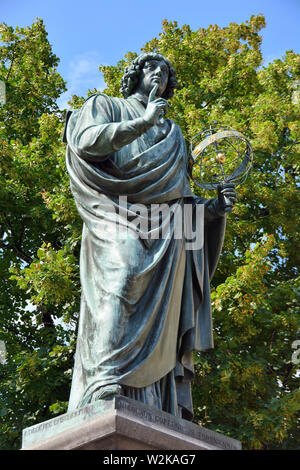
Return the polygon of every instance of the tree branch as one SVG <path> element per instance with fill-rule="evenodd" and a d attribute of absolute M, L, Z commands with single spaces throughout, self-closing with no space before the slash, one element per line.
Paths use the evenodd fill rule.
<path fill-rule="evenodd" d="M 291 363 L 289 364 L 288 364 L 286 368 L 286 372 L 284 376 L 284 378 L 282 382 L 283 388 L 286 388 L 287 382 L 291 372 L 293 368 L 293 364 Z"/>
<path fill-rule="evenodd" d="M 14 45 L 12 51 L 13 54 L 10 66 L 8 72 L 6 79 L 6 83 L 8 83 L 8 79 L 11 72 L 12 68 L 15 58 L 15 51 L 16 45 Z"/>
<path fill-rule="evenodd" d="M 39 313 L 41 314 L 42 323 L 44 324 L 44 327 L 53 328 L 55 329 L 55 327 L 52 316 L 51 315 L 47 310 L 42 307 L 39 309 Z"/>
<path fill-rule="evenodd" d="M 10 232 L 11 232 L 12 238 L 12 244 L 11 248 L 18 254 L 21 259 L 30 264 L 32 262 L 32 258 L 22 250 L 21 245 L 25 228 L 23 223 L 21 234 L 18 238 L 16 234 L 15 233 L 13 227 L 5 213 L 2 210 L 1 213 Z"/>

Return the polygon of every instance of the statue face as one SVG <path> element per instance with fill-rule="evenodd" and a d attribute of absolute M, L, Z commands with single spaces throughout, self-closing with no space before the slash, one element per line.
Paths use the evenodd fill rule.
<path fill-rule="evenodd" d="M 166 88 L 168 83 L 169 71 L 168 65 L 162 60 L 150 60 L 145 62 L 141 75 L 140 81 L 138 89 L 140 91 L 148 96 L 150 92 L 156 84 L 160 84 L 157 92 L 157 96 L 162 96 Z"/>

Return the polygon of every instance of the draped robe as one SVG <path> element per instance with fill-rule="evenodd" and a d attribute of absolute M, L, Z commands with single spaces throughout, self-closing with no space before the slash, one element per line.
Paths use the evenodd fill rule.
<path fill-rule="evenodd" d="M 73 112 L 66 128 L 67 147 L 66 158 L 71 187 L 79 213 L 83 221 L 80 261 L 81 305 L 69 411 L 91 402 L 93 395 L 100 387 L 111 384 L 120 384 L 125 395 L 187 419 L 192 418 L 191 381 L 193 377 L 193 351 L 213 349 L 212 323 L 210 303 L 210 280 L 215 270 L 222 246 L 225 227 L 225 215 L 218 210 L 217 199 L 201 199 L 193 195 L 188 179 L 186 145 L 180 129 L 175 123 L 168 119 L 142 133 L 134 122 L 145 113 L 145 105 L 133 96 L 126 99 L 107 97 L 101 93 L 90 97 L 79 110 Z M 185 239 L 174 236 L 177 217 L 171 217 L 168 237 L 151 237 L 151 208 L 153 204 L 175 205 L 179 211 L 188 203 L 192 208 L 191 216 L 184 223 L 203 231 L 204 243 L 199 249 L 186 249 Z M 143 204 L 147 211 L 143 216 L 146 224 L 140 229 L 130 223 L 137 204 Z M 195 210 L 200 203 L 204 208 L 203 212 Z M 117 237 L 115 231 L 116 223 L 121 229 Z M 120 203 L 120 195 L 125 202 Z"/>

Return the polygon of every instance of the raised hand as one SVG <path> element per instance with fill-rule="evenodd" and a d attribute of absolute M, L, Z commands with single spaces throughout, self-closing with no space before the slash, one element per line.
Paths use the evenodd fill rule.
<path fill-rule="evenodd" d="M 156 84 L 152 89 L 149 95 L 147 107 L 145 111 L 145 113 L 143 117 L 144 121 L 145 121 L 153 126 L 157 124 L 162 114 L 166 111 L 169 106 L 168 101 L 162 98 L 156 98 L 156 94 L 160 84 Z"/>
<path fill-rule="evenodd" d="M 233 206 L 237 200 L 235 188 L 234 184 L 230 183 L 226 183 L 218 185 L 218 199 L 220 207 L 225 213 L 228 213 L 232 211 Z"/>

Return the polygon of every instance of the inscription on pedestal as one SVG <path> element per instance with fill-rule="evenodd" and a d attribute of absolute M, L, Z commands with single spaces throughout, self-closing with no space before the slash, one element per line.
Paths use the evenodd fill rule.
<path fill-rule="evenodd" d="M 240 442 L 228 437 L 162 411 L 151 407 L 123 396 L 117 396 L 112 400 L 108 401 L 104 400 L 100 400 L 94 403 L 65 414 L 40 424 L 35 425 L 23 431 L 23 442 L 22 448 L 27 447 L 35 443 L 49 438 L 72 429 L 78 428 L 85 423 L 105 415 L 120 412 L 127 416 L 131 416 L 142 422 L 147 422 L 158 426 L 160 429 L 165 428 L 206 443 L 221 449 L 236 450 L 241 448 Z"/>
<path fill-rule="evenodd" d="M 212 431 L 195 424 L 166 413 L 153 409 L 147 409 L 141 404 L 138 405 L 134 402 L 128 400 L 124 401 L 121 396 L 118 405 L 118 409 L 133 415 L 143 420 L 169 428 L 180 433 L 188 435 L 193 438 L 201 440 L 224 449 L 233 450 L 241 447 L 239 442 L 225 436 Z"/>
<path fill-rule="evenodd" d="M 51 419 L 40 424 L 38 424 L 23 430 L 22 439 L 22 447 L 30 445 L 35 442 L 45 439 L 74 427 L 80 426 L 80 425 L 105 413 L 114 409 L 114 402 L 102 400 L 78 409 L 72 412 L 64 414 L 56 418 Z"/>

